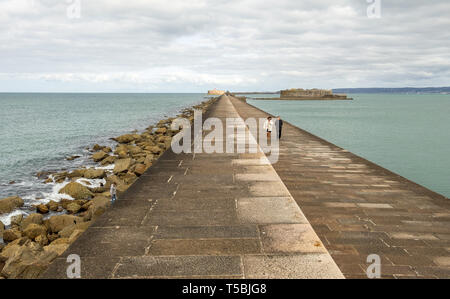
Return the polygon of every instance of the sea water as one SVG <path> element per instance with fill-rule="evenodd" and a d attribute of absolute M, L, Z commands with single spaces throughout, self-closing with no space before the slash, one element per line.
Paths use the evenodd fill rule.
<path fill-rule="evenodd" d="M 248 100 L 249 103 L 274 115 L 279 115 L 284 119 L 305 130 L 354 153 L 445 196 L 450 198 L 450 95 L 432 94 L 348 94 L 354 101 L 310 101 Z M 261 96 L 256 94 L 252 97 L 270 97 L 274 95 Z"/>
<path fill-rule="evenodd" d="M 54 184 L 45 184 L 35 176 L 37 172 L 50 170 L 59 171 L 65 169 L 69 170 L 84 165 L 93 165 L 86 147 L 91 147 L 96 143 L 103 145 L 112 145 L 110 138 L 136 130 L 142 130 L 166 117 L 174 116 L 182 109 L 199 103 L 204 100 L 204 94 L 92 94 L 27 93 L 0 93 L 0 198 L 16 195 L 22 196 L 27 204 L 35 203 L 36 199 L 41 199 L 45 202 L 53 198 L 62 185 Z M 66 157 L 78 154 L 82 157 L 73 161 L 67 161 Z M 4 221 L 8 222 L 5 215 L 0 215 Z"/>

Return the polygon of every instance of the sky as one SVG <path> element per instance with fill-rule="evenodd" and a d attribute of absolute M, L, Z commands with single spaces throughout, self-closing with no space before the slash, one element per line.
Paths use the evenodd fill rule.
<path fill-rule="evenodd" d="M 202 92 L 214 88 L 235 91 L 274 91 L 289 88 L 416 87 L 450 86 L 450 0 L 444 0 L 236 0 L 37 0 L 0 0 L 0 92 Z"/>

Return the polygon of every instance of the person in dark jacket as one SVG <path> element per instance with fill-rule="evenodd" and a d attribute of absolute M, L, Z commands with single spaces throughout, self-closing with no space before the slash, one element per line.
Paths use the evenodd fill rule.
<path fill-rule="evenodd" d="M 275 124 L 277 132 L 278 139 L 281 139 L 282 134 L 283 120 L 281 120 L 280 116 L 277 116 L 277 118 L 275 122 Z"/>

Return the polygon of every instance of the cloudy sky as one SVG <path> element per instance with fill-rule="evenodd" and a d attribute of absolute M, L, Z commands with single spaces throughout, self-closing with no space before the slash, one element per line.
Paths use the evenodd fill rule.
<path fill-rule="evenodd" d="M 115 0 L 0 0 L 0 91 L 149 92 L 202 92 L 213 87 L 235 91 L 274 90 L 296 87 L 314 88 L 432 86 L 450 86 L 450 0 L 370 0 L 381 1 L 381 11 L 372 5 L 368 14 L 369 0 Z M 368 18 L 380 14 L 380 18 Z"/>

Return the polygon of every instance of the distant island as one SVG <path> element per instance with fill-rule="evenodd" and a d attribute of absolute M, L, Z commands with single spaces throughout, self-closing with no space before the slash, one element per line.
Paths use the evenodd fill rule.
<path fill-rule="evenodd" d="M 350 100 L 346 94 L 334 94 L 332 90 L 318 89 L 303 89 L 292 89 L 282 90 L 280 93 L 280 99 L 283 100 Z"/>
<path fill-rule="evenodd" d="M 353 100 L 350 98 L 348 98 L 346 94 L 334 94 L 333 90 L 319 89 L 310 89 L 295 88 L 291 89 L 282 90 L 277 92 L 250 92 L 232 93 L 242 95 L 251 94 L 280 94 L 280 97 L 260 98 L 252 98 L 258 100 Z"/>

